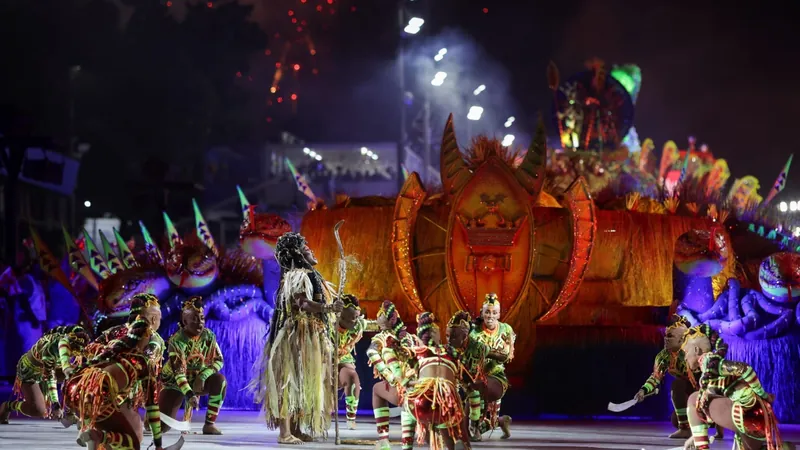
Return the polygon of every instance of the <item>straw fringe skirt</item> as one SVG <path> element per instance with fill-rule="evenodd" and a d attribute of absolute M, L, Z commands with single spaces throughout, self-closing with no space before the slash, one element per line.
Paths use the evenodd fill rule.
<path fill-rule="evenodd" d="M 303 314 L 299 314 L 287 322 L 283 328 L 277 332 L 274 342 L 267 348 L 262 356 L 261 371 L 258 386 L 254 386 L 256 401 L 261 403 L 268 427 L 274 429 L 278 427 L 282 419 L 288 418 L 311 436 L 327 436 L 335 401 L 332 375 L 333 347 L 323 322 L 317 318 Z"/>

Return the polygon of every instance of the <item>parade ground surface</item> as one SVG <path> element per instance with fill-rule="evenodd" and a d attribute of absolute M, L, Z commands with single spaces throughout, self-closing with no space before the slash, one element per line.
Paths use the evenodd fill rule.
<path fill-rule="evenodd" d="M 521 422 L 512 424 L 512 439 L 501 441 L 499 431 L 482 442 L 473 444 L 474 449 L 532 449 L 539 450 L 562 449 L 606 449 L 665 450 L 683 446 L 683 441 L 665 438 L 673 430 L 668 423 L 625 421 L 543 422 Z M 268 430 L 256 412 L 226 410 L 221 415 L 217 425 L 225 434 L 221 436 L 204 436 L 198 433 L 202 426 L 202 415 L 193 423 L 193 432 L 186 436 L 186 443 L 183 448 L 187 450 L 213 450 L 226 448 L 241 450 L 251 450 L 275 447 L 290 448 L 276 443 L 277 432 Z M 76 431 L 74 427 L 66 430 L 54 421 L 12 418 L 10 425 L 0 425 L 0 447 L 11 449 L 56 450 L 79 448 L 75 443 Z M 372 445 L 348 445 L 347 440 L 371 440 L 375 438 L 375 425 L 367 416 L 359 416 L 357 430 L 347 430 L 341 423 L 340 432 L 343 445 L 335 446 L 332 428 L 328 442 L 317 442 L 305 444 L 300 448 L 329 449 L 357 449 L 372 450 Z M 800 442 L 800 425 L 781 426 L 785 440 L 796 443 Z M 392 423 L 390 439 L 395 442 L 392 448 L 399 450 L 400 428 L 399 422 L 395 419 Z M 731 449 L 733 435 L 729 432 L 724 440 L 713 444 L 711 449 Z M 163 436 L 164 445 L 173 444 L 178 438 L 178 432 L 172 431 Z M 151 438 L 146 435 L 143 450 L 150 444 Z"/>

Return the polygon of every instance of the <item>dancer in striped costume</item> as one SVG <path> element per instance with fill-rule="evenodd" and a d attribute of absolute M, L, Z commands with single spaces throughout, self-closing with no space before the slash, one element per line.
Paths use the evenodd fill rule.
<path fill-rule="evenodd" d="M 687 414 L 687 404 L 690 394 L 698 389 L 699 373 L 693 373 L 688 369 L 681 347 L 683 336 L 691 324 L 684 317 L 675 315 L 666 330 L 664 341 L 664 348 L 656 355 L 653 372 L 638 392 L 635 397 L 639 402 L 656 393 L 667 373 L 674 377 L 671 387 L 671 398 L 676 418 L 675 425 L 679 428 L 668 437 L 676 439 L 685 439 L 691 436 Z M 718 334 L 705 325 L 701 325 L 711 339 L 713 351 L 721 357 L 726 355 L 728 347 Z M 722 428 L 716 428 L 716 437 L 720 440 L 723 436 Z"/>
<path fill-rule="evenodd" d="M 26 353 L 19 359 L 13 393 L 23 400 L 4 402 L 0 407 L 0 423 L 7 424 L 10 413 L 14 412 L 31 417 L 61 419 L 63 414 L 58 398 L 57 383 L 57 372 L 61 370 L 66 378 L 74 371 L 73 358 L 78 359 L 82 350 L 91 339 L 81 326 L 60 326 L 49 331 Z M 46 395 L 43 395 L 42 387 L 46 387 Z"/>
<path fill-rule="evenodd" d="M 145 304 L 153 301 L 158 302 L 158 298 L 152 294 L 146 293 L 143 293 L 132 296 L 128 318 L 126 323 L 114 326 L 104 331 L 100 334 L 87 346 L 83 356 L 88 361 L 100 354 L 103 350 L 111 341 L 121 339 L 127 335 L 129 324 L 136 320 Z M 155 347 L 149 351 L 155 352 L 159 351 L 163 354 L 165 346 L 164 340 L 158 333 L 154 333 L 151 338 L 150 345 Z M 160 346 L 160 349 L 154 348 Z"/>
<path fill-rule="evenodd" d="M 474 389 L 469 394 L 470 408 L 471 438 L 474 442 L 482 440 L 482 434 L 500 427 L 502 431 L 501 439 L 508 439 L 510 435 L 510 429 L 511 417 L 507 415 L 498 417 L 502 399 L 508 389 L 509 383 L 505 371 L 505 364 L 511 362 L 514 356 L 514 348 L 516 336 L 511 326 L 499 321 L 501 308 L 497 295 L 489 292 L 485 297 L 480 316 L 476 318 L 470 336 L 488 347 L 496 355 L 495 359 L 487 358 L 484 370 L 485 379 L 477 384 L 478 389 Z M 480 403 L 479 409 L 475 407 L 475 403 Z"/>
<path fill-rule="evenodd" d="M 147 422 L 152 432 L 154 447 L 158 450 L 163 450 L 160 423 L 160 414 L 157 401 L 162 354 L 150 352 L 157 347 L 150 342 L 160 323 L 161 316 L 159 303 L 153 298 L 143 306 L 136 320 L 129 324 L 128 333 L 121 339 L 111 341 L 98 356 L 85 364 L 65 383 L 65 404 L 79 416 L 81 431 L 77 441 L 80 446 L 87 446 L 91 450 L 99 448 L 118 450 L 139 450 L 143 440 L 141 419 L 137 411 L 141 407 L 145 408 Z M 184 442 L 182 437 L 177 443 L 166 448 L 172 450 L 181 448 Z"/>
<path fill-rule="evenodd" d="M 202 434 L 213 435 L 222 435 L 221 431 L 214 425 L 225 397 L 227 384 L 224 375 L 220 372 L 225 362 L 214 333 L 205 326 L 205 319 L 201 297 L 194 296 L 183 303 L 179 330 L 169 338 L 168 349 L 168 361 L 161 372 L 164 385 L 159 397 L 159 409 L 174 418 L 185 398 L 187 402 L 187 407 L 197 408 L 199 404 L 199 396 L 209 395 L 208 405 Z M 170 429 L 162 423 L 162 429 Z"/>
<path fill-rule="evenodd" d="M 419 376 L 408 384 L 405 406 L 413 416 L 417 425 L 416 432 L 418 444 L 424 444 L 426 436 L 429 437 L 431 450 L 439 450 L 443 445 L 449 450 L 464 449 L 467 435 L 462 435 L 464 418 L 463 408 L 458 387 L 462 382 L 461 378 L 466 372 L 461 364 L 459 352 L 450 345 L 442 345 L 439 328 L 432 313 L 424 312 L 417 316 L 417 333 L 415 339 L 411 339 L 408 348 L 418 362 L 418 370 Z M 403 448 L 411 448 L 411 445 L 406 446 L 404 434 Z"/>
<path fill-rule="evenodd" d="M 710 422 L 735 432 L 735 449 L 740 450 L 788 450 L 796 448 L 792 444 L 782 442 L 776 418 L 772 409 L 773 396 L 765 391 L 752 367 L 745 363 L 728 360 L 712 351 L 713 346 L 710 338 L 701 327 L 693 327 L 686 332 L 682 346 L 689 370 L 701 372 L 699 380 L 699 391 L 690 394 L 688 413 L 692 436 L 687 439 L 684 449 L 706 450 L 710 448 L 708 429 Z"/>
<path fill-rule="evenodd" d="M 414 363 L 412 356 L 404 342 L 410 337 L 393 303 L 385 299 L 377 315 L 377 323 L 382 331 L 372 338 L 371 344 L 367 352 L 370 366 L 374 369 L 375 377 L 381 380 L 373 385 L 372 398 L 373 409 L 378 433 L 378 439 L 375 445 L 376 450 L 390 450 L 389 433 L 389 419 L 390 413 L 389 404 L 402 406 L 402 393 L 410 382 L 415 378 Z M 404 449 L 413 444 L 414 425 L 408 414 L 407 408 L 403 408 L 401 415 Z"/>
<path fill-rule="evenodd" d="M 338 324 L 339 330 L 339 344 L 338 348 L 339 364 L 339 388 L 343 390 L 345 394 L 346 416 L 348 429 L 356 429 L 356 416 L 361 388 L 360 380 L 355 368 L 355 346 L 362 339 L 364 332 L 379 332 L 377 322 L 365 319 L 362 315 L 358 299 L 353 295 L 347 294 L 342 297 L 344 308 L 340 315 Z"/>

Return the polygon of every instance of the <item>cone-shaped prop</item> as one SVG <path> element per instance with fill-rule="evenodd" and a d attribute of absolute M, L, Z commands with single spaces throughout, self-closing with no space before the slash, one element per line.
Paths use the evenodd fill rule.
<path fill-rule="evenodd" d="M 99 232 L 101 239 L 101 244 L 103 248 L 104 259 L 106 260 L 108 267 L 112 274 L 115 273 L 123 268 L 122 262 L 114 251 L 112 247 L 102 231 Z"/>
<path fill-rule="evenodd" d="M 212 235 L 195 199 L 192 200 L 195 218 L 195 223 L 197 235 L 204 244 L 218 256 L 218 252 Z"/>
<path fill-rule="evenodd" d="M 84 228 L 84 236 L 86 244 L 86 252 L 89 264 L 92 270 L 103 279 L 107 278 L 112 274 L 101 254 L 98 250 L 89 233 Z"/>
<path fill-rule="evenodd" d="M 63 233 L 70 266 L 74 272 L 82 276 L 96 291 L 100 288 L 96 277 L 80 250 L 75 243 L 75 241 L 63 225 L 62 226 L 62 231 Z"/>
<path fill-rule="evenodd" d="M 155 242 L 146 227 L 142 221 L 139 221 L 140 229 L 144 240 L 145 252 L 148 258 L 152 262 L 159 264 L 163 264 L 163 256 Z"/>
<path fill-rule="evenodd" d="M 118 249 L 118 253 L 122 262 L 126 268 L 138 267 L 138 264 L 126 241 L 124 239 L 114 227 L 113 231 L 115 239 Z"/>
<path fill-rule="evenodd" d="M 245 220 L 249 219 L 249 210 L 250 204 L 241 188 L 237 184 L 237 190 L 241 205 L 242 209 L 243 217 Z"/>
<path fill-rule="evenodd" d="M 163 216 L 165 223 L 166 228 L 166 232 L 169 242 L 170 248 L 174 248 L 177 246 L 182 245 L 182 240 L 173 223 L 169 217 L 166 212 L 163 212 Z"/>
<path fill-rule="evenodd" d="M 30 231 L 33 241 L 39 263 L 42 269 L 50 276 L 64 286 L 67 290 L 71 292 L 72 288 L 66 275 L 61 268 L 57 260 L 33 227 L 30 227 Z"/>

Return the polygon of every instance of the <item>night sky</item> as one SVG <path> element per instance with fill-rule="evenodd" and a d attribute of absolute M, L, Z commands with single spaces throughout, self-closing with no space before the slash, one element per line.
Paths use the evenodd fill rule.
<path fill-rule="evenodd" d="M 526 1 L 421 0 L 407 3 L 413 8 L 429 4 L 422 33 L 412 38 L 418 42 L 455 31 L 471 37 L 487 56 L 485 63 L 469 70 L 506 73 L 510 81 L 507 92 L 516 104 L 517 125 L 532 130 L 538 111 L 550 115 L 552 95 L 544 75 L 550 59 L 558 65 L 563 79 L 584 68 L 584 61 L 597 56 L 609 65 L 631 63 L 641 66 L 643 83 L 636 107 L 635 123 L 640 139 L 653 138 L 659 155 L 664 142 L 671 139 L 685 149 L 687 136 L 696 135 L 699 144 L 707 143 L 714 155 L 728 160 L 733 179 L 751 174 L 761 179 L 760 195 L 765 196 L 796 143 L 795 132 L 800 111 L 800 92 L 795 83 L 800 40 L 792 24 L 797 8 L 786 2 L 743 3 L 691 2 L 641 2 L 608 0 L 576 2 Z M 383 0 L 336 0 L 340 12 L 325 19 L 325 32 L 317 38 L 319 75 L 301 78 L 297 114 L 274 113 L 284 119 L 263 123 L 265 128 L 285 128 L 309 142 L 332 141 L 394 141 L 398 139 L 399 93 L 394 66 L 399 41 L 396 2 Z M 286 10 L 299 7 L 301 0 L 239 0 L 254 6 L 253 18 L 271 37 L 278 25 L 288 20 Z M 275 60 L 254 54 L 251 71 L 264 77 L 252 79 L 252 97 L 257 104 L 264 104 L 264 88 L 268 88 Z M 97 153 L 114 151 L 110 146 L 95 145 L 83 164 L 87 173 L 109 166 L 109 157 Z M 780 199 L 800 196 L 800 169 L 795 167 Z M 137 12 L 129 0 L 108 0 L 124 12 L 122 24 Z M 439 134 L 445 118 L 435 116 L 434 135 Z M 62 101 L 54 84 L 52 102 Z M 176 15 L 182 2 L 191 0 L 173 0 Z M 37 39 L 28 29 L 24 39 Z M 59 59 L 50 53 L 40 58 Z M 15 88 L 6 82 L 5 92 Z M 69 0 L 89 5 L 88 0 Z M 95 188 L 85 183 L 81 190 Z M 119 19 L 108 19 L 115 27 Z"/>

